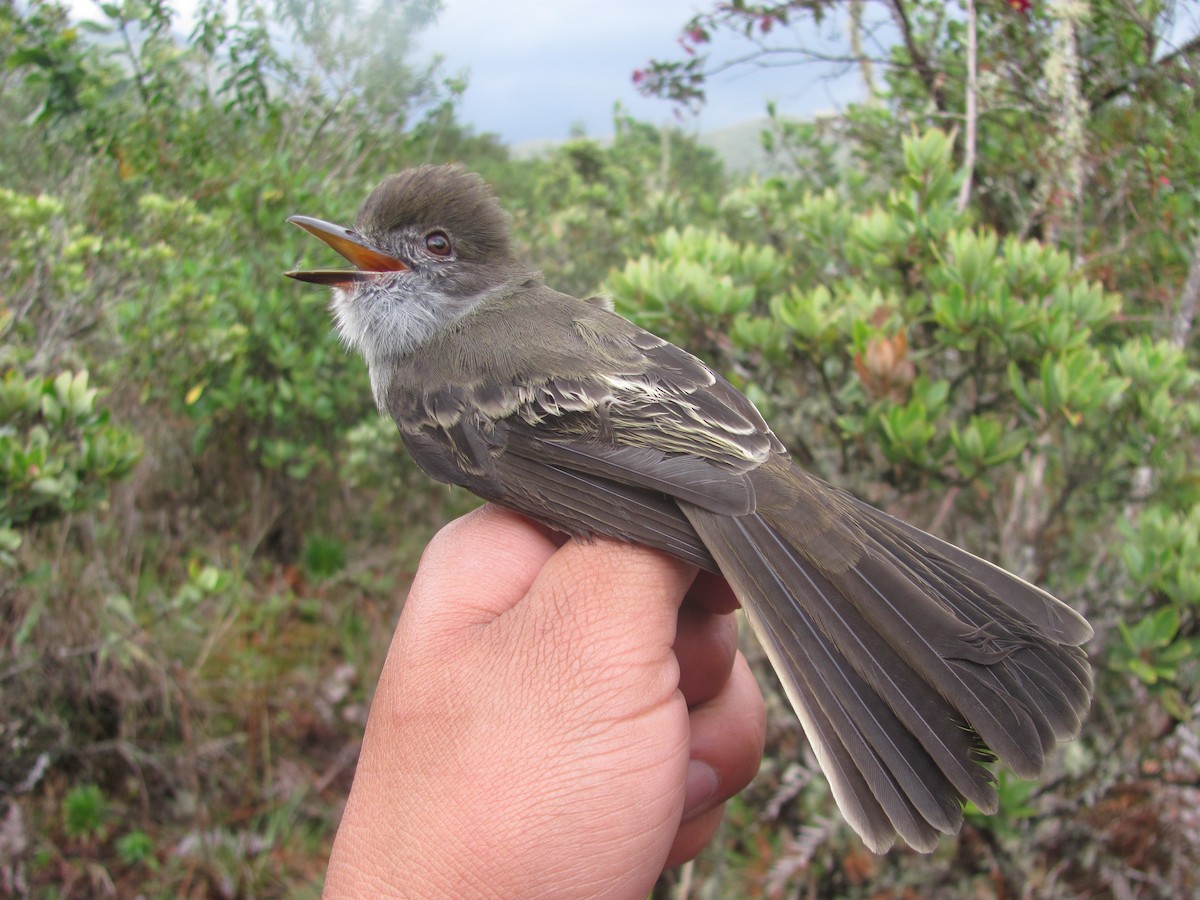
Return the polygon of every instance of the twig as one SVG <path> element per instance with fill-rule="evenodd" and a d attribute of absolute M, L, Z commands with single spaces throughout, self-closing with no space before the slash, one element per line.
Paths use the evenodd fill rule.
<path fill-rule="evenodd" d="M 689 900 L 691 893 L 692 883 L 694 876 L 695 860 L 693 859 L 684 864 L 680 873 L 680 881 L 676 891 L 676 900 Z"/>
<path fill-rule="evenodd" d="M 1193 253 L 1186 280 L 1181 293 L 1177 310 L 1171 324 L 1170 339 L 1172 345 L 1180 349 L 1186 346 L 1200 303 L 1200 238 L 1198 238 Z"/>
<path fill-rule="evenodd" d="M 877 90 L 874 77 L 873 62 L 863 49 L 863 28 L 864 0 L 851 0 L 850 9 L 850 37 L 852 54 L 860 58 L 859 66 L 868 98 L 871 102 L 876 98 Z"/>
<path fill-rule="evenodd" d="M 976 158 L 977 103 L 977 16 L 975 0 L 967 0 L 967 44 L 966 48 L 967 78 L 965 103 L 964 166 L 965 173 L 956 208 L 960 214 L 966 210 L 971 196 L 974 169 Z"/>
<path fill-rule="evenodd" d="M 928 58 L 918 45 L 914 36 L 912 26 L 902 0 L 889 0 L 888 5 L 896 25 L 900 32 L 907 53 L 934 105 L 938 111 L 945 111 L 948 106 L 939 80 L 940 76 L 931 64 Z"/>
<path fill-rule="evenodd" d="M 946 492 L 932 520 L 926 530 L 933 534 L 939 534 L 946 518 L 952 508 L 957 495 L 961 489 L 957 486 L 951 486 Z"/>

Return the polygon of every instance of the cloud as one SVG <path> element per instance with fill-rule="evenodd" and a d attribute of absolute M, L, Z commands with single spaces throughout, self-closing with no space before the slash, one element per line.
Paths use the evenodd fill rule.
<path fill-rule="evenodd" d="M 448 70 L 469 69 L 469 87 L 461 109 L 463 119 L 480 130 L 498 133 L 507 141 L 565 137 L 573 125 L 581 122 L 590 134 L 610 133 L 613 103 L 618 100 L 640 116 L 660 121 L 672 114 L 664 102 L 650 102 L 638 96 L 631 83 L 631 73 L 653 55 L 669 55 L 679 28 L 694 11 L 692 0 L 660 0 L 656 2 L 569 0 L 531 0 L 507 5 L 486 0 L 448 0 L 437 24 L 421 34 L 420 45 L 429 52 L 445 55 Z"/>
<path fill-rule="evenodd" d="M 535 0 L 503 5 L 492 0 L 447 0 L 438 23 L 422 33 L 418 41 L 425 52 L 444 55 L 448 71 L 469 70 L 469 86 L 460 110 L 462 120 L 480 130 L 499 134 L 507 142 L 566 137 L 574 125 L 581 124 L 590 136 L 611 134 L 613 104 L 618 101 L 637 118 L 656 123 L 676 121 L 669 103 L 641 97 L 632 86 L 631 73 L 652 58 L 676 58 L 680 52 L 675 42 L 685 22 L 705 5 L 687 0 Z M 848 98 L 857 86 L 853 78 L 832 90 L 820 83 L 821 74 L 810 67 L 775 70 L 744 70 L 716 78 L 709 88 L 709 105 L 690 127 L 715 128 L 763 115 L 768 97 L 778 101 L 783 111 L 799 115 L 825 109 Z"/>

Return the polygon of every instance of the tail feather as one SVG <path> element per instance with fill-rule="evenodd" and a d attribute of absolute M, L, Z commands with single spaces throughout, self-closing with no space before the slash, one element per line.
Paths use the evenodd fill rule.
<path fill-rule="evenodd" d="M 1002 595 L 1008 607 L 1038 628 L 1040 632 L 1062 645 L 1077 646 L 1089 640 L 1093 634 L 1091 626 L 1080 614 L 1044 590 L 981 558 L 863 502 L 841 491 L 836 491 L 853 509 L 860 522 L 874 524 L 894 542 L 901 534 L 908 539 L 911 546 L 920 547 L 922 553 L 942 560 L 964 573 L 970 581 L 982 586 L 992 596 Z"/>
<path fill-rule="evenodd" d="M 954 830 L 953 814 L 938 808 L 937 789 L 946 787 L 942 778 L 932 787 L 922 783 L 922 775 L 915 771 L 913 758 L 895 745 L 908 735 L 895 727 L 888 712 L 832 645 L 822 640 L 813 622 L 804 611 L 794 611 L 786 625 L 777 614 L 777 609 L 768 605 L 746 611 L 757 632 L 766 635 L 764 643 L 779 672 L 785 673 L 784 685 L 794 706 L 807 712 L 804 723 L 824 768 L 828 758 L 841 763 L 832 772 L 826 770 L 840 805 L 871 846 L 885 847 L 900 833 L 914 846 L 932 849 L 937 833 L 926 819 L 936 818 L 947 832 Z M 915 809 L 919 801 L 927 809 L 926 815 Z"/>
<path fill-rule="evenodd" d="M 972 653 L 956 659 L 960 665 L 986 665 L 1004 685 L 1004 689 L 1025 701 L 1030 709 L 1040 710 L 1039 731 L 1051 735 L 1042 748 L 1048 752 L 1056 742 L 1076 735 L 1092 695 L 1092 677 L 1085 653 L 1074 644 L 1091 636 L 1090 626 L 1055 598 L 1024 581 L 906 524 L 902 533 L 888 532 L 884 528 L 901 521 L 874 510 L 875 515 L 861 522 L 876 551 L 898 569 L 906 571 L 934 597 L 939 598 L 955 615 L 976 628 L 975 633 L 963 634 L 957 640 L 972 648 Z M 961 564 L 962 558 L 982 564 L 989 583 L 979 583 Z M 1015 596 L 1021 599 L 1016 610 L 1009 601 Z M 988 652 L 995 655 L 990 661 L 979 655 Z M 1082 630 L 1073 627 L 1076 619 L 1084 625 Z M 955 551 L 954 558 L 944 552 L 948 549 Z M 913 537 L 928 538 L 922 543 Z"/>
<path fill-rule="evenodd" d="M 924 679 L 918 678 L 882 635 L 867 625 L 857 609 L 843 600 L 836 588 L 801 556 L 795 553 L 760 517 L 742 517 L 737 524 L 774 577 L 772 592 L 760 591 L 760 595 L 781 598 L 783 605 L 772 607 L 776 627 L 786 631 L 792 616 L 812 610 L 818 625 L 813 637 L 826 646 L 830 644 L 851 661 L 872 660 L 871 666 L 856 665 L 852 671 L 864 681 L 863 694 L 881 700 L 899 727 L 922 741 L 919 749 L 904 748 L 916 758 L 929 757 L 926 764 L 963 794 L 985 808 L 996 801 L 990 774 L 971 760 L 978 744 L 955 711 Z M 798 601 L 797 592 L 813 602 L 807 606 Z"/>
<path fill-rule="evenodd" d="M 994 646 L 964 639 L 964 631 L 970 630 L 910 572 L 879 556 L 869 547 L 857 564 L 844 572 L 827 573 L 827 577 L 846 603 L 856 608 L 871 629 L 883 636 L 909 668 L 947 699 L 993 751 L 1019 774 L 1039 772 L 1045 762 L 1035 712 L 1028 707 L 1026 697 L 1013 697 L 993 671 L 998 659 Z M 854 657 L 854 661 L 866 670 L 877 665 L 874 659 Z M 794 548 L 796 555 L 803 558 L 803 548 Z"/>
<path fill-rule="evenodd" d="M 758 513 L 730 518 L 680 502 L 680 507 L 732 585 L 779 676 L 826 773 L 842 812 L 872 849 L 882 853 L 898 834 L 917 850 L 932 850 L 938 833 L 958 831 L 964 798 L 988 812 L 998 805 L 993 776 L 981 763 L 994 755 L 1024 777 L 1038 775 L 1056 741 L 1076 734 L 1090 698 L 1091 678 L 1083 652 L 1073 645 L 1090 633 L 1082 619 L 1046 593 L 974 557 L 873 510 L 863 515 L 856 501 L 829 525 L 829 506 L 807 518 L 803 509 L 760 506 Z"/>
<path fill-rule="evenodd" d="M 803 683 L 792 677 L 781 676 L 781 682 L 795 710 L 819 764 L 829 783 L 836 802 L 846 819 L 873 852 L 883 854 L 894 845 L 897 832 L 861 773 L 858 766 L 837 735 L 832 725 Z M 787 673 L 787 657 L 776 633 L 748 612 L 748 616 L 776 672 Z"/>
<path fill-rule="evenodd" d="M 938 831 L 951 832 L 957 828 L 960 811 L 945 808 L 945 780 L 937 777 L 933 786 L 924 781 L 931 776 L 917 770 L 918 758 L 905 732 L 896 728 L 885 710 L 880 710 L 878 696 L 871 693 L 844 660 L 827 645 L 814 644 L 812 657 L 800 658 L 777 640 L 774 644 L 781 651 L 800 703 L 822 720 L 821 738 L 838 754 L 847 756 L 883 812 L 890 827 L 884 833 L 899 833 L 918 848 L 932 848 Z M 765 630 L 779 634 L 771 624 Z"/>
<path fill-rule="evenodd" d="M 984 808 L 995 808 L 996 796 L 989 772 L 977 764 L 977 743 L 951 706 L 911 672 L 888 644 L 864 624 L 854 608 L 844 603 L 819 572 L 805 573 L 794 554 L 759 516 L 723 517 L 685 506 L 684 510 L 743 601 L 747 616 L 767 651 L 817 753 L 845 816 L 874 850 L 887 849 L 897 833 L 918 850 L 932 850 L 938 833 L 954 833 L 961 825 L 961 798 L 968 795 Z M 883 662 L 865 675 L 859 671 L 860 657 L 877 655 Z M 854 648 L 847 650 L 826 634 L 828 624 Z M 802 603 L 793 598 L 798 584 L 807 584 Z"/>
<path fill-rule="evenodd" d="M 1092 693 L 1092 674 L 1083 651 L 1061 652 L 1089 640 L 1092 634 L 1090 625 L 1074 611 L 1048 593 L 993 565 L 877 510 L 857 504 L 875 514 L 860 520 L 863 529 L 876 543 L 879 550 L 893 559 L 897 565 L 905 566 L 920 574 L 937 594 L 945 598 L 962 618 L 983 630 L 1000 622 L 1006 633 L 1018 635 L 1028 643 L 1054 647 L 1051 657 L 1057 667 L 1069 669 L 1075 676 L 1063 684 L 1077 686 L 1069 693 L 1081 704 L 1086 705 Z M 977 574 L 987 575 L 987 581 L 978 580 Z M 903 525 L 903 531 L 889 530 L 899 525 Z"/>

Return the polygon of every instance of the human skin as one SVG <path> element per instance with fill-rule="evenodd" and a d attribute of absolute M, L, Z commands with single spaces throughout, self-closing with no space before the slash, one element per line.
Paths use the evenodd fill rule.
<path fill-rule="evenodd" d="M 662 870 L 691 859 L 713 838 L 727 800 L 750 782 L 761 760 L 765 729 L 762 696 L 737 645 L 736 602 L 724 581 L 655 551 L 607 540 L 569 541 L 507 511 L 488 505 L 448 525 L 428 544 L 390 646 L 368 721 L 357 771 L 326 873 L 325 896 L 646 897 Z"/>

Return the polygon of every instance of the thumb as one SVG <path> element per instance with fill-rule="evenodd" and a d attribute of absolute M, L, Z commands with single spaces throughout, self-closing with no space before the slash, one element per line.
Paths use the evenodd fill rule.
<path fill-rule="evenodd" d="M 569 542 L 546 560 L 524 599 L 509 613 L 523 625 L 554 636 L 556 642 L 589 647 L 594 654 L 639 643 L 654 651 L 670 652 L 675 639 L 679 607 L 697 573 L 695 568 L 657 551 L 609 539 Z"/>
<path fill-rule="evenodd" d="M 506 612 L 526 594 L 543 567 L 566 538 L 512 512 L 487 504 L 445 525 L 438 531 L 423 553 L 405 605 L 403 618 L 421 634 L 435 634 L 443 630 L 456 631 L 488 624 Z"/>

